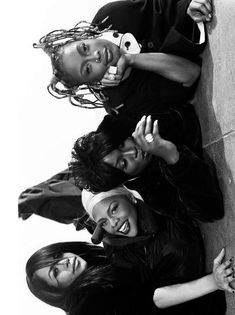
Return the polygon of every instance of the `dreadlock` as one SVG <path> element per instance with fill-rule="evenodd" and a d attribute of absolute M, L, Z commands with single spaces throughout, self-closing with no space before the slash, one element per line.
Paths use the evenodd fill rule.
<path fill-rule="evenodd" d="M 64 72 L 61 59 L 65 45 L 76 41 L 96 38 L 100 37 L 105 32 L 110 31 L 111 26 L 102 30 L 98 27 L 105 22 L 109 17 L 107 16 L 100 24 L 96 24 L 85 21 L 80 21 L 71 29 L 67 30 L 63 29 L 59 30 L 55 30 L 42 37 L 39 41 L 39 43 L 34 43 L 33 48 L 41 48 L 50 56 L 53 70 L 53 76 L 51 81 L 47 88 L 49 93 L 53 96 L 59 99 L 68 97 L 71 104 L 79 107 L 91 109 L 94 108 L 100 108 L 104 106 L 104 102 L 108 100 L 102 92 L 102 87 L 100 83 L 95 83 L 91 84 L 89 83 L 80 85 L 79 83 L 74 83 L 73 78 Z M 57 87 L 59 82 L 62 87 Z"/>

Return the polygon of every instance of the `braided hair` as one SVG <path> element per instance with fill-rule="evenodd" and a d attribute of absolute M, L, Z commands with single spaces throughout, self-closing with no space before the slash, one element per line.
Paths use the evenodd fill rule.
<path fill-rule="evenodd" d="M 102 87 L 100 83 L 89 83 L 80 85 L 79 83 L 75 83 L 72 77 L 65 73 L 62 66 L 62 56 L 65 45 L 80 40 L 92 39 L 100 37 L 104 32 L 111 31 L 110 29 L 112 25 L 102 30 L 98 28 L 110 17 L 107 16 L 101 23 L 97 24 L 81 21 L 75 25 L 72 29 L 66 30 L 65 29 L 55 30 L 47 34 L 40 39 L 38 43 L 33 44 L 33 48 L 41 48 L 50 56 L 53 70 L 53 76 L 50 83 L 47 88 L 48 92 L 53 96 L 59 99 L 68 97 L 71 104 L 79 107 L 91 109 L 96 108 L 100 108 L 104 106 L 105 101 L 107 101 L 107 97 L 102 92 Z"/>

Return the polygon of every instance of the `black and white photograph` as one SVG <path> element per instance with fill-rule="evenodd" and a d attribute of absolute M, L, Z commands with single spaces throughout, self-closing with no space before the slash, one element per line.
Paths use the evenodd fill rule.
<path fill-rule="evenodd" d="M 60 315 L 233 315 L 235 311 L 235 92 L 235 3 L 231 0 L 66 0 L 50 0 L 37 2 L 24 0 L 19 3 L 7 4 L 5 12 L 9 15 L 8 23 L 2 27 L 9 43 L 3 49 L 4 56 L 2 60 L 9 88 L 3 91 L 4 99 L 12 116 L 11 123 L 2 117 L 15 136 L 7 138 L 7 131 L 2 131 L 10 159 L 2 165 L 11 183 L 18 174 L 15 200 L 7 183 L 7 202 L 3 209 L 11 207 L 10 200 L 17 201 L 18 205 L 13 204 L 14 238 L 3 242 L 10 254 L 6 254 L 9 267 L 3 266 L 5 290 L 11 297 L 7 307 L 20 315 Z M 14 306 L 13 281 L 8 276 L 17 273 L 17 301 Z M 10 219 L 4 219 L 5 228 L 10 229 Z M 15 68 L 9 72 L 9 63 Z"/>

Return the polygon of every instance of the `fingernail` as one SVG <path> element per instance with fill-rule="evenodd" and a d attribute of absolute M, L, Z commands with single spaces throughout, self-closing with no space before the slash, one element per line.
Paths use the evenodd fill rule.
<path fill-rule="evenodd" d="M 212 14 L 210 14 L 208 15 L 210 19 L 212 18 Z"/>

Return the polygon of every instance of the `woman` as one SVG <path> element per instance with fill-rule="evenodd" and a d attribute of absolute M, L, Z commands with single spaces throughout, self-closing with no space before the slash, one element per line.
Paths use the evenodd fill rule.
<path fill-rule="evenodd" d="M 157 301 L 161 296 L 161 292 L 152 290 L 152 292 L 149 287 L 142 284 L 137 274 L 133 271 L 116 268 L 108 264 L 104 254 L 103 248 L 80 242 L 56 243 L 45 247 L 34 253 L 28 261 L 26 266 L 27 282 L 30 289 L 33 294 L 43 301 L 49 304 L 60 308 L 71 314 L 141 314 L 161 314 L 161 310 L 152 303 L 152 296 L 154 292 Z M 224 255 L 224 249 L 214 262 L 214 272 L 203 279 L 205 290 L 203 294 L 207 294 L 206 290 L 228 289 L 227 281 L 232 277 L 227 274 L 232 274 L 231 263 L 220 264 Z M 181 290 L 181 284 L 175 291 L 173 286 L 169 287 L 178 295 L 177 290 Z M 189 286 L 193 290 L 196 283 L 190 283 Z M 63 278 L 63 286 L 60 285 Z M 162 296 L 164 301 L 168 299 Z"/>
<path fill-rule="evenodd" d="M 137 125 L 132 137 L 125 138 L 126 134 L 124 125 L 116 125 L 112 124 L 110 129 L 103 126 L 103 130 L 99 132 L 92 132 L 78 139 L 75 144 L 72 153 L 71 167 L 77 186 L 96 192 L 106 191 L 124 183 L 130 188 L 137 190 L 142 196 L 147 204 L 161 212 L 172 214 L 180 213 L 186 209 L 192 213 L 194 217 L 202 221 L 211 221 L 223 217 L 223 205 L 221 192 L 215 177 L 211 172 L 209 165 L 199 158 L 187 146 L 179 146 L 170 141 L 163 139 L 159 133 L 158 121 L 153 122 L 150 116 L 144 116 Z"/>
<path fill-rule="evenodd" d="M 193 0 L 190 4 L 185 0 L 174 1 L 170 0 L 165 1 L 157 0 L 142 0 L 138 1 L 117 1 L 106 4 L 98 11 L 91 24 L 78 23 L 75 27 L 69 30 L 56 30 L 43 37 L 35 47 L 42 48 L 51 56 L 54 77 L 48 89 L 58 97 L 68 97 L 72 104 L 97 107 L 105 105 L 107 112 L 119 112 L 126 115 L 132 113 L 138 120 L 141 115 L 171 106 L 176 106 L 185 102 L 192 96 L 193 86 L 200 73 L 200 66 L 188 60 L 196 61 L 206 44 L 204 26 L 198 27 L 196 22 L 210 20 L 212 8 L 209 0 L 202 0 L 199 4 Z M 95 100 L 86 97 L 87 88 L 94 94 Z M 57 85 L 58 81 L 63 84 L 64 88 L 60 89 Z M 110 67 L 117 66 L 117 69 L 110 69 Z"/>
<path fill-rule="evenodd" d="M 146 205 L 138 193 L 129 190 L 122 185 L 110 191 L 96 194 L 83 190 L 82 195 L 83 205 L 90 216 L 97 224 L 97 229 L 94 236 L 96 243 L 102 240 L 104 245 L 105 251 L 112 263 L 125 268 L 138 268 L 142 279 L 148 281 L 146 277 L 146 268 L 150 271 L 155 288 L 183 283 L 194 280 L 204 275 L 204 252 L 203 243 L 200 232 L 193 217 L 186 211 L 176 215 L 162 214 Z M 223 314 L 223 301 L 217 305 L 213 311 L 206 308 L 214 298 L 210 296 L 203 302 L 200 300 L 198 304 L 194 301 L 195 314 L 216 314 L 216 308 L 219 314 Z M 169 294 L 169 301 L 161 303 L 161 297 L 156 298 L 161 306 L 165 305 L 170 306 L 187 301 L 187 294 L 191 295 L 192 291 L 185 284 L 185 292 L 181 290 L 181 295 L 177 297 L 174 293 Z M 174 310 L 175 314 L 193 314 L 191 303 L 187 303 Z M 164 289 L 159 294 L 163 292 L 167 295 L 168 291 Z M 201 291 L 200 284 L 197 290 Z"/>

